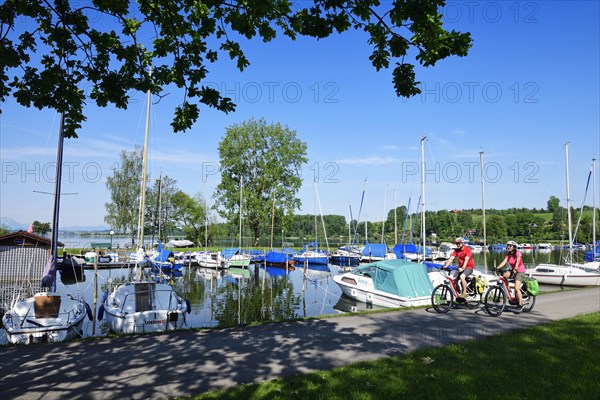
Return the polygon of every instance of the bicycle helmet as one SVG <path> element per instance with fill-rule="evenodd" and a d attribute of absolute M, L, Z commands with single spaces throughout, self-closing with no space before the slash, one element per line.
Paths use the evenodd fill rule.
<path fill-rule="evenodd" d="M 458 237 L 455 239 L 455 243 L 457 244 L 460 243 L 464 243 L 464 239 L 462 237 Z"/>
<path fill-rule="evenodd" d="M 515 248 L 517 247 L 517 243 L 516 242 L 511 240 L 512 241 L 508 241 L 506 245 L 506 246 L 510 246 L 509 245 L 516 247 Z"/>

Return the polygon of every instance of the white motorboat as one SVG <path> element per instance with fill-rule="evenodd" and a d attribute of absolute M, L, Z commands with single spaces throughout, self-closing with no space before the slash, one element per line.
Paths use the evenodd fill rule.
<path fill-rule="evenodd" d="M 420 306 L 430 304 L 430 298 L 433 287 L 432 283 L 427 274 L 425 265 L 402 259 L 394 259 L 380 261 L 358 267 L 349 272 L 332 277 L 345 295 L 355 300 L 374 305 L 391 308 L 400 307 Z"/>
<path fill-rule="evenodd" d="M 210 252 L 206 251 L 204 252 L 199 252 L 196 256 L 196 261 L 200 267 L 209 268 L 217 268 L 221 267 L 221 252 Z"/>

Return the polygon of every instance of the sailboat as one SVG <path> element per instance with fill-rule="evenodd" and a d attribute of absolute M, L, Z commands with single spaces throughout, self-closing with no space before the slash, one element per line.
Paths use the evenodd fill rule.
<path fill-rule="evenodd" d="M 226 248 L 221 251 L 221 266 L 224 268 L 247 268 L 251 262 L 251 258 L 249 254 L 242 252 L 242 216 L 243 194 L 243 177 L 240 177 L 240 193 L 239 216 L 239 247 Z"/>
<path fill-rule="evenodd" d="M 361 255 L 362 250 L 358 248 L 355 244 L 352 235 L 352 224 L 353 218 L 350 204 L 348 204 L 349 213 L 348 234 L 348 244 L 340 247 L 336 250 L 331 253 L 329 259 L 332 264 L 335 264 L 341 267 L 350 267 L 359 265 L 362 254 Z M 355 229 L 355 233 L 354 237 L 356 237 L 356 227 Z"/>
<path fill-rule="evenodd" d="M 9 341 L 14 344 L 26 344 L 42 342 L 48 343 L 65 341 L 81 335 L 81 330 L 86 314 L 92 321 L 92 314 L 90 308 L 80 295 L 63 294 L 56 292 L 56 274 L 60 197 L 62 173 L 63 141 L 63 136 L 65 117 L 62 113 L 60 123 L 57 155 L 53 218 L 52 235 L 50 255 L 44 270 L 44 275 L 41 279 L 41 290 L 33 296 L 18 300 L 4 315 L 2 319 Z"/>
<path fill-rule="evenodd" d="M 314 183 L 315 193 L 315 200 L 319 207 L 319 212 L 321 216 L 321 220 L 326 244 L 327 251 L 324 251 L 319 248 L 318 235 L 317 217 L 315 213 L 315 241 L 304 245 L 301 252 L 293 256 L 294 262 L 305 264 L 308 266 L 324 266 L 322 267 L 315 267 L 328 270 L 329 252 L 329 245 L 322 212 L 320 205 L 320 201 L 317 186 L 315 179 Z"/>
<path fill-rule="evenodd" d="M 534 268 L 526 270 L 526 274 L 534 278 L 540 283 L 552 285 L 569 286 L 600 286 L 600 271 L 588 268 L 583 268 L 573 262 L 573 238 L 571 225 L 571 206 L 569 177 L 568 148 L 568 143 L 565 143 L 566 177 L 567 203 L 568 230 L 569 236 L 569 251 L 564 265 L 550 264 L 539 264 Z"/>
<path fill-rule="evenodd" d="M 145 279 L 140 275 L 114 287 L 111 291 L 109 286 L 105 292 L 103 302 L 99 310 L 98 317 L 101 321 L 106 314 L 106 323 L 113 332 L 122 334 L 156 332 L 180 329 L 186 324 L 186 314 L 191 312 L 190 304 L 177 294 L 168 283 Z M 140 224 L 139 245 L 143 249 L 144 237 L 144 210 L 146 190 L 146 174 L 150 103 L 150 90 L 147 94 L 146 126 L 143 159 L 140 210 Z"/>

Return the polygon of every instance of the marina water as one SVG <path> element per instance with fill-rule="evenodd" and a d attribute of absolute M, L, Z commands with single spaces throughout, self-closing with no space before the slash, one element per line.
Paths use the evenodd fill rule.
<path fill-rule="evenodd" d="M 332 279 L 334 275 L 342 273 L 342 269 L 335 265 L 329 265 L 326 271 L 316 270 L 312 266 L 305 271 L 302 265 L 298 265 L 295 269 L 286 273 L 285 269 L 252 265 L 246 270 L 218 270 L 196 267 L 185 267 L 179 276 L 172 277 L 170 282 L 178 293 L 191 304 L 191 313 L 186 316 L 188 328 L 219 327 L 228 327 L 248 324 L 263 321 L 281 321 L 359 311 L 379 308 L 352 300 L 342 295 L 341 291 Z M 116 283 L 125 280 L 131 271 L 127 268 L 107 269 L 98 269 L 97 280 L 94 279 L 94 270 L 86 268 L 81 281 L 63 281 L 60 271 L 56 291 L 75 295 L 79 292 L 84 295 L 86 302 L 97 311 L 109 281 Z M 524 252 L 524 261 L 527 267 L 543 263 L 559 263 L 564 255 L 563 251 L 554 250 L 545 252 Z M 104 321 L 91 322 L 86 318 L 83 329 L 83 336 L 105 336 L 109 333 Z M 504 258 L 504 253 L 487 252 L 487 273 Z M 483 266 L 483 254 L 475 254 L 476 269 L 486 272 Z M 0 344 L 7 344 L 6 335 L 3 328 L 0 332 Z M 94 285 L 96 281 L 98 298 L 94 300 Z"/>

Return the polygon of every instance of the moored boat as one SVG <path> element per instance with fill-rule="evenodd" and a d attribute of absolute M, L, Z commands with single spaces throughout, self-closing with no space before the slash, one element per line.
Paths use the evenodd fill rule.
<path fill-rule="evenodd" d="M 58 293 L 56 289 L 59 220 L 61 191 L 65 115 L 61 114 L 57 151 L 52 231 L 48 260 L 46 264 L 40 263 L 40 258 L 47 255 L 44 250 L 36 248 L 42 243 L 48 246 L 48 240 L 28 232 L 4 235 L 2 240 L 12 241 L 11 246 L 1 246 L 0 252 L 12 265 L 13 283 L 22 284 L 21 290 L 16 291 L 9 310 L 3 315 L 2 320 L 9 341 L 14 344 L 40 342 L 61 342 L 79 336 L 86 315 L 92 320 L 91 310 L 79 292 L 75 295 Z M 4 259 L 0 256 L 0 265 L 4 264 Z M 34 259 L 27 260 L 29 252 Z M 37 293 L 31 297 L 32 288 Z M 40 272 L 39 276 L 32 275 Z M 42 272 L 37 268 L 43 268 Z"/>
<path fill-rule="evenodd" d="M 539 264 L 535 268 L 527 269 L 526 274 L 536 279 L 539 283 L 544 284 L 566 286 L 600 286 L 600 272 L 581 268 L 577 266 L 573 265 Z"/>
<path fill-rule="evenodd" d="M 165 331 L 183 328 L 186 322 L 186 313 L 190 312 L 190 305 L 176 294 L 172 287 L 168 284 L 149 281 L 132 281 L 117 286 L 114 291 L 105 295 L 106 299 L 102 305 L 99 314 L 99 320 L 105 316 L 109 327 L 114 333 L 141 333 Z"/>
<path fill-rule="evenodd" d="M 345 295 L 355 300 L 383 307 L 405 307 L 425 305 L 429 304 L 433 285 L 427 273 L 427 267 L 422 264 L 400 259 L 391 259 L 368 264 L 356 268 L 349 272 L 332 277 Z"/>

